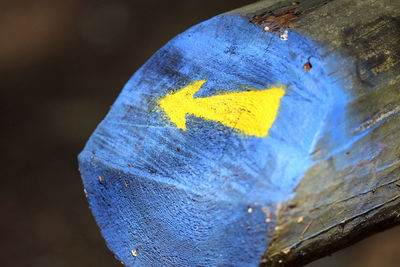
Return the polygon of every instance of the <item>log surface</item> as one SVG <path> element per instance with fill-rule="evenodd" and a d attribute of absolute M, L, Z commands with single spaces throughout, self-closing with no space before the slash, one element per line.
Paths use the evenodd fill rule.
<path fill-rule="evenodd" d="M 399 222 L 400 192 L 400 8 L 398 1 L 366 0 L 330 0 L 272 1 L 261 2 L 215 17 L 192 28 L 172 40 L 155 54 L 129 81 L 106 117 L 93 134 L 79 157 L 80 168 L 89 203 L 110 249 L 128 266 L 254 266 L 260 264 L 268 266 L 294 266 L 304 264 L 341 248 L 371 233 Z M 261 102 L 274 107 L 273 111 L 267 111 L 269 125 L 260 132 L 251 121 Z M 266 95 L 271 88 L 284 94 L 273 100 L 261 100 L 254 95 Z M 242 113 L 250 119 L 243 122 Z"/>
<path fill-rule="evenodd" d="M 349 101 L 345 106 L 345 113 L 338 121 L 327 121 L 317 147 L 311 154 L 316 163 L 307 172 L 296 189 L 294 198 L 278 205 L 276 231 L 263 259 L 264 265 L 291 266 L 304 264 L 350 244 L 376 231 L 382 230 L 400 221 L 400 118 L 400 28 L 400 1 L 391 1 L 369 0 L 365 1 L 349 0 L 311 1 L 262 1 L 246 8 L 235 11 L 246 16 L 260 26 L 270 26 L 272 20 L 282 25 L 271 24 L 282 30 L 286 28 L 309 36 L 320 44 L 320 49 L 326 51 L 323 57 L 327 58 L 335 54 L 343 59 L 339 65 L 326 64 L 329 75 L 342 80 L 342 88 L 351 96 Z M 338 134 L 332 134 L 339 128 Z M 311 58 L 311 62 L 318 60 Z M 287 20 L 278 20 L 283 17 Z"/>

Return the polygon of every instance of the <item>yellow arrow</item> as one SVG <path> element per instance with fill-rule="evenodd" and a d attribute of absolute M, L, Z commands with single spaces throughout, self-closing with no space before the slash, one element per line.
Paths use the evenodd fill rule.
<path fill-rule="evenodd" d="M 184 88 L 176 92 L 169 94 L 160 100 L 159 104 L 172 122 L 179 128 L 186 131 L 186 114 L 191 114 L 205 119 L 219 122 L 224 125 L 238 130 L 247 135 L 251 135 L 259 137 L 265 137 L 276 118 L 280 103 L 280 99 L 286 92 L 280 88 L 273 88 L 266 90 L 255 90 L 244 92 L 234 92 L 203 98 L 194 98 L 193 96 L 202 86 L 207 80 L 196 81 Z"/>

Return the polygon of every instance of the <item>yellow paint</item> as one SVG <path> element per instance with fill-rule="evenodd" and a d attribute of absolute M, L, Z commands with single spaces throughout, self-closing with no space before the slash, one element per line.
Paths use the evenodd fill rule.
<path fill-rule="evenodd" d="M 98 177 L 99 182 L 102 182 L 102 178 L 103 177 L 99 176 Z"/>
<path fill-rule="evenodd" d="M 169 94 L 160 100 L 159 104 L 172 122 L 179 128 L 186 131 L 186 114 L 191 114 L 205 119 L 219 122 L 224 125 L 235 129 L 245 134 L 260 137 L 265 137 L 276 118 L 280 103 L 280 99 L 286 92 L 280 88 L 273 88 L 266 90 L 253 90 L 245 92 L 234 92 L 203 98 L 193 98 L 194 95 L 202 86 L 207 80 L 196 81 L 184 88 L 176 92 Z"/>
<path fill-rule="evenodd" d="M 134 257 L 138 256 L 137 255 L 137 251 L 136 250 L 132 250 L 131 252 Z"/>

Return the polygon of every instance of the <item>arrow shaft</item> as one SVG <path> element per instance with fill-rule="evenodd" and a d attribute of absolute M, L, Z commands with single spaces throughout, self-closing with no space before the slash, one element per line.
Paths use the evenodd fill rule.
<path fill-rule="evenodd" d="M 276 117 L 279 106 L 279 99 L 284 93 L 282 89 L 271 89 L 269 90 L 263 90 L 244 92 L 231 93 L 223 95 L 218 95 L 205 98 L 194 98 L 188 103 L 186 112 L 205 119 L 219 122 L 226 126 L 237 129 L 248 135 L 264 136 L 268 135 L 268 131 Z"/>

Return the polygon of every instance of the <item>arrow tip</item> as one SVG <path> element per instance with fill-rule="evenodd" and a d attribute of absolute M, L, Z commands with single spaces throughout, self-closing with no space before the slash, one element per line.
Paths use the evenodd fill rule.
<path fill-rule="evenodd" d="M 171 92 L 159 101 L 160 106 L 172 122 L 179 128 L 186 131 L 186 116 L 194 100 L 193 96 L 202 86 L 207 80 L 200 80 L 194 82 L 183 88 L 175 92 Z"/>

